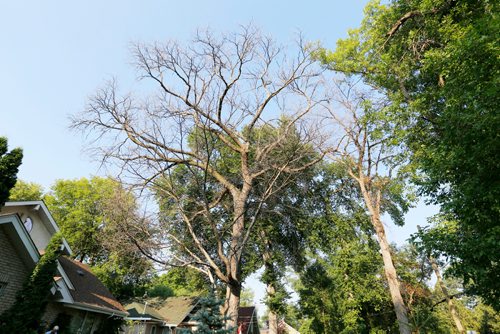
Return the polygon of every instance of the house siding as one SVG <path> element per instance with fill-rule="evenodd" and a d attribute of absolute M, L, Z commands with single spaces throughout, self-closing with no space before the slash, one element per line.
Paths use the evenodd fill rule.
<path fill-rule="evenodd" d="M 0 227 L 0 282 L 5 285 L 0 292 L 0 314 L 12 306 L 15 300 L 16 293 L 21 289 L 24 282 L 27 278 L 31 271 L 30 271 L 17 253 L 13 245 L 7 236 L 3 227 Z"/>

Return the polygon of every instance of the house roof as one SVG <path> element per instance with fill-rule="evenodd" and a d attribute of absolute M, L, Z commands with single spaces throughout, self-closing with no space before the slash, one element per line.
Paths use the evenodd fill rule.
<path fill-rule="evenodd" d="M 239 328 L 241 325 L 241 333 L 247 333 L 251 323 L 257 320 L 254 317 L 255 311 L 255 307 L 253 306 L 249 306 L 247 307 L 240 307 L 238 313 L 238 323 L 237 321 Z"/>
<path fill-rule="evenodd" d="M 162 317 L 156 310 L 146 303 L 137 302 L 133 302 L 125 306 L 125 309 L 126 307 L 128 314 L 129 312 L 128 318 L 132 318 L 139 319 L 137 318 L 146 319 L 150 319 L 154 320 L 163 321 Z"/>
<path fill-rule="evenodd" d="M 83 308 L 87 308 L 93 311 L 104 313 L 121 315 L 125 316 L 127 313 L 123 307 L 114 297 L 98 278 L 92 273 L 87 265 L 71 259 L 65 256 L 60 256 L 59 262 L 72 284 L 74 288 L 69 291 L 75 303 L 68 305 L 70 307 Z"/>
<path fill-rule="evenodd" d="M 130 315 L 129 318 L 153 318 L 162 320 L 167 324 L 177 326 L 184 321 L 198 303 L 198 299 L 195 297 L 170 297 L 168 298 L 151 298 L 140 301 L 136 301 L 125 306 Z"/>

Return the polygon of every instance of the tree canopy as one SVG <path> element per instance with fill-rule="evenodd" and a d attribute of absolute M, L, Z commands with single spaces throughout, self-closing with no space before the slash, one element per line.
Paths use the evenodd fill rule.
<path fill-rule="evenodd" d="M 21 164 L 23 156 L 22 150 L 19 148 L 12 149 L 9 153 L 8 148 L 8 142 L 6 137 L 0 137 L 0 207 L 4 205 L 5 201 L 9 198 L 9 194 L 12 187 L 16 184 L 18 169 Z"/>
<path fill-rule="evenodd" d="M 93 271 L 117 298 L 126 298 L 143 293 L 149 280 L 150 263 L 123 232 L 123 228 L 129 226 L 128 221 L 138 219 L 138 209 L 135 197 L 131 192 L 127 191 L 121 183 L 111 178 L 94 177 L 72 180 L 58 180 L 44 197 L 49 209 L 71 247 L 75 258 L 90 265 Z"/>
<path fill-rule="evenodd" d="M 395 0 L 383 5 L 376 1 L 370 2 L 366 8 L 364 20 L 359 28 L 351 30 L 347 38 L 339 40 L 334 51 L 323 50 L 316 55 L 327 67 L 362 79 L 390 98 L 391 106 L 409 130 L 406 142 L 413 154 L 412 159 L 420 174 L 416 181 L 420 186 L 420 191 L 441 207 L 443 219 L 438 227 L 422 239 L 436 252 L 450 257 L 454 272 L 463 277 L 470 292 L 480 294 L 494 305 L 499 306 L 499 246 L 500 182 L 499 141 L 500 116 L 498 112 L 499 78 L 498 3 L 487 1 L 455 1 Z"/>
<path fill-rule="evenodd" d="M 27 182 L 18 179 L 14 187 L 10 190 L 9 201 L 27 201 L 42 200 L 44 195 L 44 190 L 42 186 L 34 182 Z"/>
<path fill-rule="evenodd" d="M 317 139 L 316 133 L 302 117 L 309 112 L 321 108 L 320 69 L 310 57 L 314 49 L 299 39 L 295 48 L 289 54 L 271 39 L 263 36 L 254 27 L 246 26 L 237 32 L 216 37 L 209 31 L 197 33 L 189 45 L 181 45 L 175 41 L 151 45 L 137 45 L 133 53 L 142 78 L 154 84 L 157 89 L 152 96 L 143 98 L 127 94 L 120 94 L 114 82 L 99 91 L 90 99 L 87 111 L 74 118 L 73 125 L 90 134 L 98 155 L 106 162 L 119 164 L 123 175 L 136 184 L 161 193 L 170 210 L 163 210 L 160 229 L 171 255 L 167 262 L 160 260 L 163 264 L 190 266 L 223 283 L 227 288 L 226 312 L 231 316 L 230 324 L 235 326 L 242 281 L 244 253 L 262 208 L 270 195 L 281 188 L 284 175 L 293 175 L 313 165 L 320 157 L 303 165 L 304 147 L 309 146 Z M 297 133 L 300 139 L 296 150 L 283 150 L 291 133 Z M 254 196 L 256 183 L 262 188 L 261 196 Z M 103 139 L 110 140 L 110 145 L 102 146 L 96 142 Z M 273 177 L 260 179 L 266 173 Z M 286 123 L 280 120 L 281 115 L 285 115 Z"/>

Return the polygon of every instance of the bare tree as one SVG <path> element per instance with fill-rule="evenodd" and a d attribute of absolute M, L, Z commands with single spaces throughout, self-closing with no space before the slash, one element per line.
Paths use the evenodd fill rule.
<path fill-rule="evenodd" d="M 407 309 L 403 298 L 398 276 L 392 258 L 391 251 L 382 220 L 383 213 L 389 214 L 395 223 L 400 225 L 404 224 L 403 215 L 408 209 L 411 202 L 411 191 L 407 192 L 406 181 L 408 176 L 406 167 L 407 157 L 402 146 L 404 128 L 401 115 L 397 117 L 391 113 L 390 106 L 385 98 L 368 87 L 360 88 L 353 78 L 336 80 L 330 102 L 329 123 L 331 133 L 338 135 L 335 139 L 336 145 L 340 142 L 340 149 L 333 155 L 333 159 L 344 166 L 348 176 L 356 183 L 362 197 L 361 200 L 369 215 L 379 243 L 384 265 L 384 269 L 399 326 L 400 333 L 409 334 L 410 328 Z"/>
<path fill-rule="evenodd" d="M 278 46 L 269 38 L 263 36 L 252 27 L 244 27 L 237 33 L 217 37 L 208 32 L 197 33 L 190 44 L 183 46 L 173 41 L 164 44 L 136 45 L 133 52 L 145 90 L 154 86 L 156 93 L 140 99 L 130 94 L 120 94 L 114 81 L 99 91 L 90 99 L 87 109 L 72 120 L 72 126 L 88 134 L 93 152 L 106 164 L 116 164 L 124 177 L 138 185 L 152 189 L 167 202 L 168 211 L 157 224 L 156 251 L 146 250 L 147 255 L 163 264 L 192 267 L 225 284 L 227 298 L 224 311 L 231 317 L 230 327 L 236 324 L 242 281 L 242 256 L 262 206 L 269 196 L 280 190 L 289 175 L 303 171 L 316 163 L 322 155 L 304 164 L 302 158 L 306 148 L 319 138 L 303 117 L 312 110 L 322 107 L 321 70 L 311 59 L 310 54 L 316 50 L 299 39 L 294 57 L 285 55 L 286 48 Z M 291 149 L 286 144 L 291 134 L 300 136 L 300 145 Z M 265 190 L 257 196 L 251 196 L 256 182 Z"/>

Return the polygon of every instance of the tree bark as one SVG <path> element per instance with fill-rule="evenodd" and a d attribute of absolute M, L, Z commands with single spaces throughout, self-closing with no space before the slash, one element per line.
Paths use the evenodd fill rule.
<path fill-rule="evenodd" d="M 370 193 L 364 181 L 363 175 L 358 180 L 363 196 L 366 205 L 369 211 L 372 224 L 376 232 L 383 260 L 385 274 L 388 284 L 392 301 L 398 322 L 399 330 L 401 334 L 411 334 L 411 330 L 406 307 L 401 293 L 401 289 L 396 271 L 390 250 L 390 246 L 388 242 L 383 224 L 380 218 L 380 190 L 377 190 L 376 195 Z"/>
<path fill-rule="evenodd" d="M 278 334 L 278 317 L 276 313 L 272 310 L 270 309 L 269 308 L 268 313 L 269 330 L 268 333 L 271 334 Z M 274 295 L 275 291 L 275 289 L 273 285 L 272 284 L 268 284 L 266 288 L 266 289 L 268 296 L 270 296 Z"/>
<path fill-rule="evenodd" d="M 242 286 L 241 279 L 241 259 L 245 227 L 245 217 L 246 203 L 251 186 L 251 181 L 245 183 L 240 193 L 233 194 L 234 202 L 233 208 L 234 210 L 234 221 L 232 229 L 231 246 L 229 257 L 229 268 L 227 268 L 227 286 L 225 315 L 229 317 L 226 325 L 230 328 L 237 328 L 238 324 L 237 325 L 239 307 L 241 290 Z"/>
<path fill-rule="evenodd" d="M 231 283 L 227 285 L 227 291 L 226 295 L 227 297 L 226 302 L 226 306 L 225 315 L 229 318 L 227 321 L 227 327 L 232 328 L 236 330 L 238 326 L 237 322 L 239 309 L 241 289 L 241 284 Z"/>
<path fill-rule="evenodd" d="M 458 331 L 461 334 L 466 332 L 459 318 L 458 313 L 454 304 L 442 279 L 439 268 L 435 260 L 432 256 L 429 256 L 430 263 L 436 275 L 438 283 L 440 287 L 447 302 L 451 316 L 456 326 Z"/>
<path fill-rule="evenodd" d="M 383 259 L 385 276 L 387 280 L 398 323 L 400 332 L 402 334 L 411 334 L 411 333 L 407 311 L 404 301 L 402 297 L 401 290 L 396 270 L 393 263 L 389 244 L 387 240 L 384 227 L 379 217 L 372 216 L 372 222 L 377 234 Z"/>

